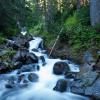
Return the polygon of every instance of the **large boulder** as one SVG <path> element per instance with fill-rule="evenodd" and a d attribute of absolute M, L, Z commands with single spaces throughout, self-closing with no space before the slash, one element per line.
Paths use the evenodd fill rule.
<path fill-rule="evenodd" d="M 63 79 L 59 79 L 61 80 L 58 80 L 56 85 L 53 89 L 53 90 L 61 92 L 65 92 L 67 87 L 67 81 Z"/>
<path fill-rule="evenodd" d="M 38 58 L 35 54 L 31 53 L 27 53 L 27 63 L 38 63 Z"/>
<path fill-rule="evenodd" d="M 96 100 L 100 100 L 100 78 L 99 78 L 93 83 L 94 84 L 90 86 L 85 89 L 85 95 L 94 96 L 92 97 L 96 98 Z"/>
<path fill-rule="evenodd" d="M 32 82 L 37 82 L 39 77 L 38 76 L 36 73 L 30 73 L 28 76 L 28 80 Z"/>
<path fill-rule="evenodd" d="M 56 64 L 55 62 L 53 69 L 53 73 L 57 75 L 61 75 L 64 74 L 64 73 L 69 71 L 69 67 L 67 63 L 65 62 L 57 62 Z"/>
<path fill-rule="evenodd" d="M 16 62 L 20 61 L 21 62 L 24 64 L 37 63 L 38 63 L 38 59 L 36 55 L 32 53 L 29 53 L 28 50 L 24 49 L 20 50 L 19 50 L 13 58 L 13 61 Z"/>
<path fill-rule="evenodd" d="M 98 73 L 96 72 L 89 71 L 89 72 L 84 73 L 84 75 L 83 75 L 78 79 L 72 82 L 71 87 L 71 92 L 78 94 L 81 94 L 94 97 L 98 99 L 95 100 L 99 100 L 100 98 L 100 85 L 99 87 L 100 81 L 100 77 Z"/>

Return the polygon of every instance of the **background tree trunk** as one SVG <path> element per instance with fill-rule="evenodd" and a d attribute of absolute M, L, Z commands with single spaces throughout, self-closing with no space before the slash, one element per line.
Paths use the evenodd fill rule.
<path fill-rule="evenodd" d="M 80 0 L 77 0 L 77 11 L 80 10 L 81 5 Z"/>
<path fill-rule="evenodd" d="M 98 24 L 100 24 L 100 0 L 90 0 L 90 15 L 91 21 L 91 25 L 94 26 Z"/>

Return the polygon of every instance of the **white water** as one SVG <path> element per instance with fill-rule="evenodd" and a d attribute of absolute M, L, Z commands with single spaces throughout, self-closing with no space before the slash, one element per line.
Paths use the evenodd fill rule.
<path fill-rule="evenodd" d="M 29 52 L 34 53 L 36 56 L 41 57 L 39 56 L 44 56 L 46 61 L 46 65 L 44 66 L 42 66 L 41 60 L 39 61 L 40 71 L 36 71 L 35 73 L 37 73 L 39 77 L 39 81 L 35 83 L 30 83 L 29 87 L 19 90 L 14 90 L 13 92 L 13 90 L 9 92 L 6 93 L 4 97 L 0 99 L 1 100 L 88 100 L 87 98 L 82 96 L 76 95 L 66 91 L 67 92 L 62 93 L 54 91 L 53 89 L 56 84 L 58 79 L 62 79 L 65 77 L 63 76 L 59 76 L 55 75 L 52 73 L 53 67 L 54 64 L 59 61 L 63 61 L 59 59 L 53 59 L 47 58 L 49 57 L 45 54 L 40 53 L 43 51 L 40 49 L 39 48 L 39 52 L 33 52 L 32 49 L 38 49 L 39 44 L 42 42 L 42 39 L 38 37 L 34 37 L 34 40 L 30 41 L 30 43 Z M 79 68 L 74 65 L 75 64 L 70 64 L 70 69 L 74 72 L 79 72 Z M 6 88 L 0 86 L 0 90 L 1 90 L 0 95 L 1 97 L 3 93 L 7 91 L 7 89 L 4 89 Z M 8 75 L 15 74 L 16 76 L 16 72 L 12 73 Z M 5 82 L 4 80 L 3 85 Z"/>

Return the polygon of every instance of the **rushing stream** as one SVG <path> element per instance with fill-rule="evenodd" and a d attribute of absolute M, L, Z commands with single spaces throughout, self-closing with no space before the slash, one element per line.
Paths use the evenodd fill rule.
<path fill-rule="evenodd" d="M 11 89 L 9 89 L 5 88 L 6 80 L 6 78 L 11 77 L 9 76 L 13 76 L 12 75 L 17 77 L 17 72 L 18 70 L 15 71 L 8 74 L 4 74 L 0 76 L 0 100 L 89 100 L 87 99 L 89 98 L 85 97 L 71 93 L 70 92 L 70 83 L 69 85 L 66 91 L 66 92 L 61 93 L 61 92 L 54 91 L 53 89 L 59 79 L 64 79 L 64 76 L 60 75 L 54 75 L 53 72 L 53 67 L 56 62 L 60 61 L 64 61 L 69 62 L 66 60 L 54 59 L 50 59 L 46 53 L 44 53 L 45 49 L 44 51 L 42 46 L 43 40 L 39 37 L 34 37 L 34 39 L 29 42 L 30 47 L 29 48 L 29 52 L 34 53 L 39 59 L 39 61 L 37 65 L 41 66 L 39 71 L 37 70 L 33 72 L 37 74 L 39 78 L 37 82 L 30 82 L 29 81 L 28 86 L 22 87 L 21 88 L 16 86 L 15 88 Z M 71 71 L 75 72 L 79 72 L 79 68 L 75 65 L 73 63 L 69 63 L 70 69 Z M 23 72 L 20 74 L 25 74 L 30 73 L 30 72 Z M 37 49 L 39 51 L 33 51 L 33 49 Z M 43 60 L 41 58 L 41 55 L 44 59 L 44 63 Z M 69 82 L 73 81 L 71 80 L 73 79 L 69 80 Z M 23 85 L 23 82 L 22 83 Z"/>

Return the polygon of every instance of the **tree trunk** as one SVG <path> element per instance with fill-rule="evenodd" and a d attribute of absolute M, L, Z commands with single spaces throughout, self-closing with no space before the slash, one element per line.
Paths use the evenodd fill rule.
<path fill-rule="evenodd" d="M 100 24 L 100 0 L 90 0 L 90 12 L 91 24 L 92 26 L 96 26 L 96 25 Z"/>
<path fill-rule="evenodd" d="M 81 6 L 80 0 L 77 0 L 77 11 L 79 11 Z"/>

